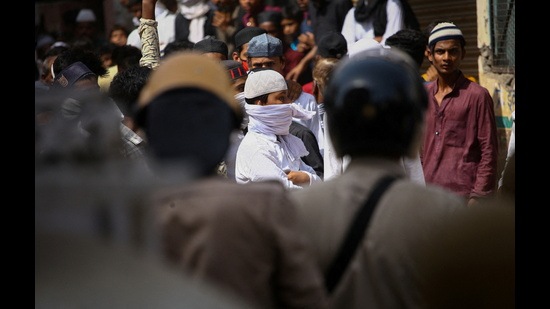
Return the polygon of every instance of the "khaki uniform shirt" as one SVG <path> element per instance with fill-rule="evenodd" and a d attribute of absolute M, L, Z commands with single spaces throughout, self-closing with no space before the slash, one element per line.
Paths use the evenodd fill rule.
<path fill-rule="evenodd" d="M 385 192 L 380 199 L 371 217 L 366 236 L 359 245 L 355 254 L 331 296 L 331 308 L 357 309 L 362 308 L 422 308 L 423 301 L 418 290 L 423 275 L 417 272 L 416 250 L 427 244 L 423 240 L 450 219 L 454 211 L 465 207 L 462 199 L 453 194 L 431 186 L 427 187 L 407 179 L 399 162 L 388 161 L 383 159 L 353 159 L 343 174 L 332 179 L 295 192 L 291 192 L 291 197 L 297 204 L 301 223 L 313 246 L 316 261 L 322 272 L 326 272 L 341 244 L 355 214 L 365 201 L 376 181 L 385 175 L 396 175 L 400 177 Z"/>
<path fill-rule="evenodd" d="M 295 206 L 289 200 L 284 187 L 276 181 L 247 184 L 238 184 L 218 176 L 159 193 L 155 200 L 162 231 L 162 244 L 164 252 L 168 259 L 196 277 L 204 278 L 248 301 L 258 308 L 327 308 L 327 301 L 320 272 L 315 266 L 311 251 L 304 236 L 299 233 Z"/>

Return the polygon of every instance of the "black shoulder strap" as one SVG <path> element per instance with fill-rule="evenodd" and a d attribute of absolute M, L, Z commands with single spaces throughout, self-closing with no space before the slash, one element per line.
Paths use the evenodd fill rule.
<path fill-rule="evenodd" d="M 385 176 L 379 180 L 364 204 L 358 211 L 350 228 L 347 233 L 346 237 L 339 250 L 339 251 L 325 275 L 325 286 L 328 292 L 331 293 L 337 284 L 354 254 L 358 245 L 362 239 L 371 216 L 379 199 L 395 179 L 397 178 L 393 176 Z"/>

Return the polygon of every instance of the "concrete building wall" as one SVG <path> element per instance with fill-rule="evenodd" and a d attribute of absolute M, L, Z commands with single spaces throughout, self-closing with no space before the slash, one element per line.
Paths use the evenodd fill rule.
<path fill-rule="evenodd" d="M 493 98 L 499 139 L 499 172 L 501 171 L 507 154 L 507 148 L 512 126 L 511 114 L 515 109 L 515 74 L 505 73 L 500 73 L 492 68 L 492 59 L 491 42 L 489 4 L 489 0 L 477 0 L 477 15 L 478 35 L 477 46 L 480 51 L 480 55 L 478 59 L 479 75 L 479 83 L 489 90 Z"/>

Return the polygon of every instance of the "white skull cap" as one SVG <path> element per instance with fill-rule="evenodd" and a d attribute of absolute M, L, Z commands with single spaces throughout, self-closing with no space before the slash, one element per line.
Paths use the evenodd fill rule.
<path fill-rule="evenodd" d="M 81 9 L 78 14 L 76 18 L 76 22 L 94 22 L 96 21 L 96 17 L 94 13 L 91 9 Z"/>
<path fill-rule="evenodd" d="M 382 44 L 375 40 L 371 38 L 364 38 L 359 40 L 354 43 L 349 47 L 348 54 L 350 58 L 357 54 L 358 53 L 363 51 L 377 49 L 381 49 L 385 48 Z"/>
<path fill-rule="evenodd" d="M 281 74 L 274 70 L 269 69 L 267 70 L 253 71 L 249 72 L 247 80 L 245 84 L 244 91 L 245 98 L 250 99 L 258 97 L 262 95 L 288 89 L 286 82 L 284 78 Z"/>

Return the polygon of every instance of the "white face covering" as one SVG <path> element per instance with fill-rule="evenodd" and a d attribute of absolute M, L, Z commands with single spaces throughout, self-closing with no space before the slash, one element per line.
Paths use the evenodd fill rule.
<path fill-rule="evenodd" d="M 248 126 L 249 130 L 267 134 L 284 135 L 289 135 L 289 128 L 293 117 L 300 119 L 311 119 L 316 112 L 312 111 L 307 111 L 295 103 L 289 104 L 265 105 L 257 105 L 247 104 L 244 106 L 249 117 L 249 122 Z"/>
<path fill-rule="evenodd" d="M 309 154 L 301 139 L 293 135 L 289 134 L 289 130 L 293 117 L 299 119 L 311 119 L 316 112 L 312 111 L 307 111 L 295 103 L 290 104 L 264 105 L 258 105 L 246 104 L 245 109 L 249 116 L 248 131 L 266 134 L 275 134 L 280 142 L 290 160 L 296 160 L 303 156 Z"/>

